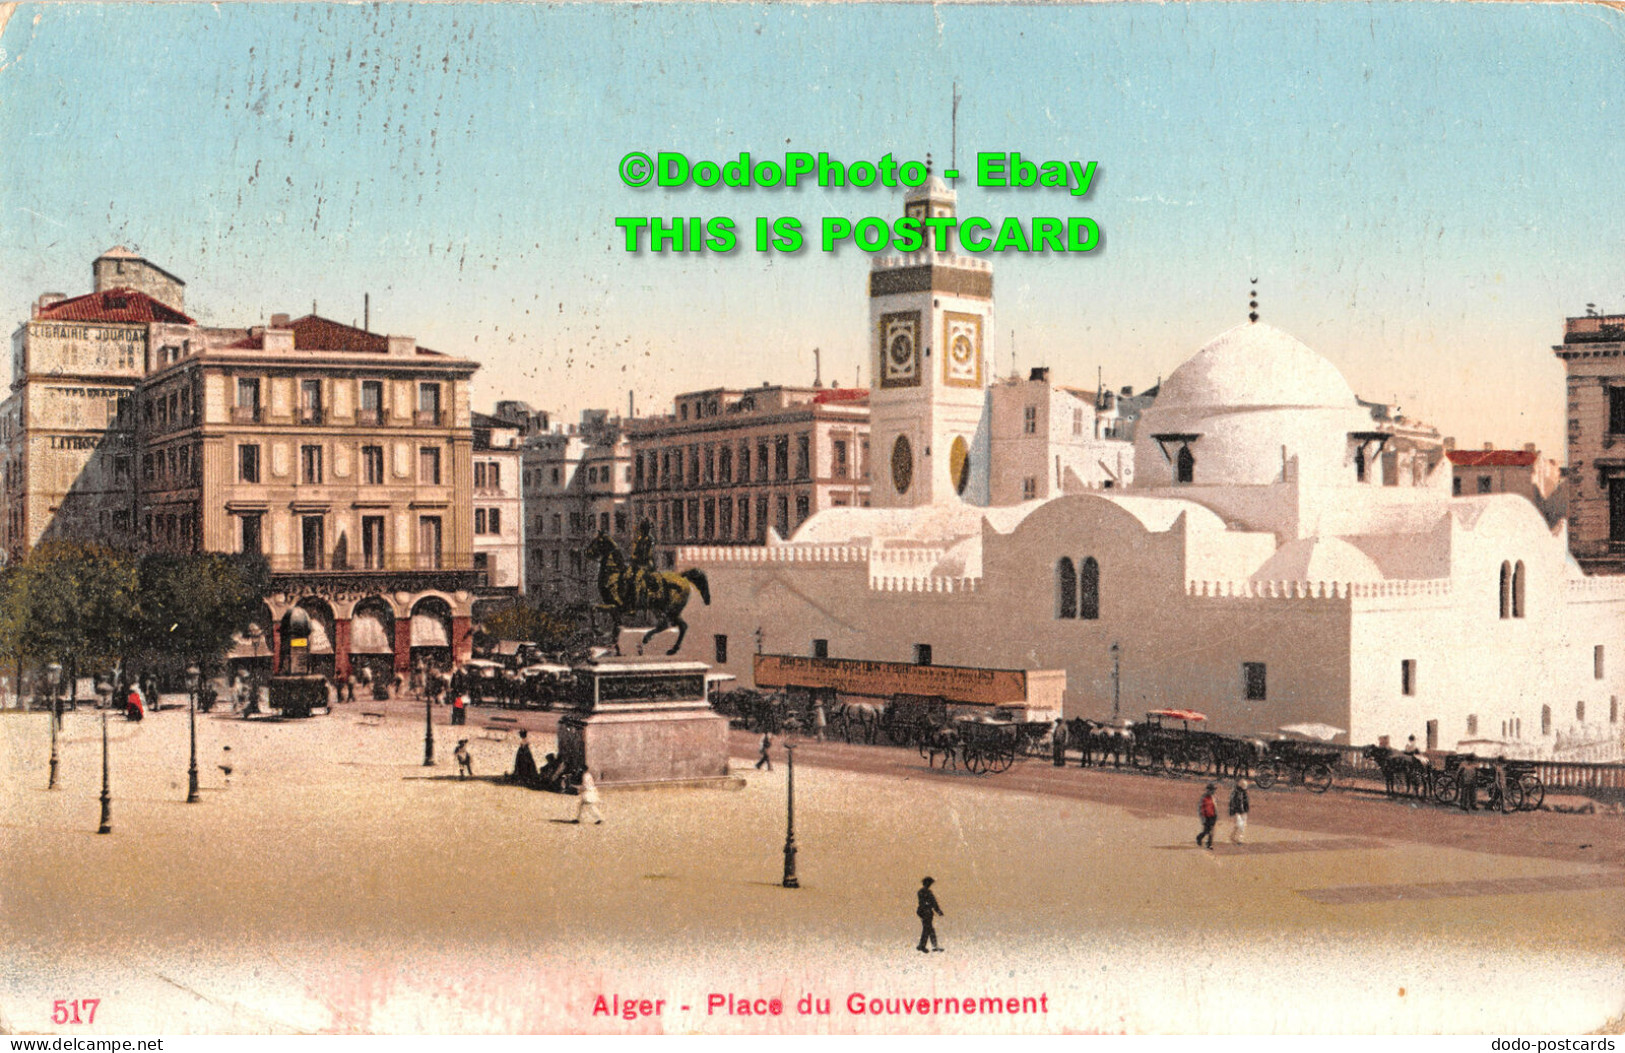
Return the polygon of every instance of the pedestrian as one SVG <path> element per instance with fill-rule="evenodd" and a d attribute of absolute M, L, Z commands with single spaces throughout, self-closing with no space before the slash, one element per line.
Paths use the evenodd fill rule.
<path fill-rule="evenodd" d="M 1457 770 L 1459 804 L 1463 811 L 1478 811 L 1477 794 L 1478 768 L 1471 754 L 1462 760 Z"/>
<path fill-rule="evenodd" d="M 1496 796 L 1498 798 L 1500 811 L 1504 814 L 1510 813 L 1513 809 L 1509 799 L 1507 781 L 1506 761 L 1504 754 L 1497 757 L 1492 766 Z"/>
<path fill-rule="evenodd" d="M 1066 724 L 1061 718 L 1057 717 L 1052 730 L 1052 759 L 1055 767 L 1064 767 L 1066 759 L 1066 750 L 1068 743 L 1068 734 Z"/>
<path fill-rule="evenodd" d="M 466 725 L 468 698 L 467 694 L 459 694 L 453 701 L 451 720 L 452 725 Z"/>
<path fill-rule="evenodd" d="M 510 781 L 527 786 L 533 786 L 536 780 L 537 769 L 528 739 L 528 731 L 522 728 L 519 733 L 520 743 L 516 751 L 513 771 L 510 776 Z"/>
<path fill-rule="evenodd" d="M 1196 844 L 1200 847 L 1206 839 L 1206 848 L 1213 851 L 1213 839 L 1217 816 L 1217 810 L 1214 796 L 1217 786 L 1213 783 L 1208 783 L 1199 804 L 1199 814 L 1202 824 L 1202 829 L 1196 837 Z"/>
<path fill-rule="evenodd" d="M 944 915 L 931 888 L 934 883 L 933 877 L 927 876 L 922 879 L 922 886 L 917 892 L 917 915 L 921 922 L 921 933 L 917 947 L 920 952 L 928 952 L 927 942 L 931 951 L 941 952 L 934 926 L 934 917 Z"/>
<path fill-rule="evenodd" d="M 454 751 L 454 757 L 457 762 L 459 778 L 468 778 L 473 776 L 471 757 L 467 744 L 468 739 L 460 739 Z"/>
<path fill-rule="evenodd" d="M 827 729 L 827 718 L 825 706 L 821 699 L 815 704 L 814 713 L 814 721 L 815 737 L 817 741 L 821 742 L 825 741 Z"/>
<path fill-rule="evenodd" d="M 759 758 L 754 767 L 759 770 L 765 766 L 768 771 L 772 770 L 771 761 L 769 751 L 772 744 L 772 739 L 770 733 L 764 732 L 760 742 L 760 751 Z"/>
<path fill-rule="evenodd" d="M 1228 811 L 1233 823 L 1229 838 L 1233 844 L 1244 844 L 1250 806 L 1248 791 L 1249 783 L 1245 777 L 1238 779 L 1229 800 Z"/>
<path fill-rule="evenodd" d="M 218 767 L 222 772 L 227 786 L 231 785 L 231 778 L 235 768 L 231 752 L 232 747 L 225 744 L 222 748 L 222 756 Z"/>
<path fill-rule="evenodd" d="M 585 816 L 590 811 L 594 817 L 595 824 L 602 824 L 604 820 L 598 808 L 599 794 L 594 780 L 589 770 L 582 770 L 578 787 L 578 811 L 573 823 L 580 824 Z"/>

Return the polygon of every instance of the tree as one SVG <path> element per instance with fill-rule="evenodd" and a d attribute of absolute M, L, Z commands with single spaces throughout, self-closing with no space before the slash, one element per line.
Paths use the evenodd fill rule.
<path fill-rule="evenodd" d="M 260 611 L 269 582 L 269 568 L 263 557 L 212 553 L 176 554 L 156 553 L 141 558 L 139 566 L 139 596 L 134 635 L 134 651 L 149 663 L 172 667 L 195 663 L 204 668 L 218 662 L 229 650 L 237 633 L 246 632 Z"/>
<path fill-rule="evenodd" d="M 109 666 L 123 655 L 130 641 L 136 610 L 137 564 L 128 552 L 73 541 L 49 541 L 36 546 L 23 561 L 8 568 L 0 585 L 0 650 L 19 659 L 40 662 L 59 661 L 68 671 L 70 685 L 75 682 L 77 671 L 86 667 Z"/>
<path fill-rule="evenodd" d="M 552 611 L 540 606 L 518 603 L 484 618 L 484 631 L 497 640 L 515 640 L 534 644 L 543 651 L 555 655 L 569 655 L 585 651 L 591 643 L 591 634 L 584 611 Z"/>

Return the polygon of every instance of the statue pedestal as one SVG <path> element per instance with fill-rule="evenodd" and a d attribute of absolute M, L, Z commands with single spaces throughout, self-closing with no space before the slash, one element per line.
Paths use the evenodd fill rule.
<path fill-rule="evenodd" d="M 728 773 L 728 719 L 712 710 L 706 694 L 706 663 L 670 661 L 658 658 L 615 658 L 578 666 L 576 711 L 561 718 L 557 733 L 560 760 L 569 768 L 590 770 L 599 786 L 673 783 L 742 785 Z"/>

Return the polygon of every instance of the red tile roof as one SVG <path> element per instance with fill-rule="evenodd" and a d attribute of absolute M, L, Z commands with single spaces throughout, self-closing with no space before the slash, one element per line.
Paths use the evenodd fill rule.
<path fill-rule="evenodd" d="M 386 336 L 330 320 L 313 314 L 294 320 L 288 327 L 293 330 L 295 350 L 341 351 L 351 353 L 388 354 L 388 340 Z M 419 346 L 415 348 L 417 354 L 439 356 L 438 352 Z"/>
<path fill-rule="evenodd" d="M 814 404 L 843 403 L 860 402 L 866 400 L 869 394 L 868 389 L 854 387 L 852 388 L 831 388 L 820 391 L 813 398 Z"/>
<path fill-rule="evenodd" d="M 1453 465 L 1464 467 L 1532 467 L 1536 462 L 1537 456 L 1536 452 L 1517 450 L 1450 450 L 1448 456 Z"/>
<path fill-rule="evenodd" d="M 117 288 L 63 300 L 43 308 L 36 315 L 37 320 L 95 322 L 195 324 L 192 318 L 161 303 L 146 294 L 127 288 Z"/>

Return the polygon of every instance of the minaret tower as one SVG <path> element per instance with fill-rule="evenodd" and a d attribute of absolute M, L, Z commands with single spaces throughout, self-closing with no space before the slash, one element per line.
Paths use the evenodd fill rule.
<path fill-rule="evenodd" d="M 928 230 L 926 247 L 916 253 L 875 258 L 870 280 L 871 353 L 871 500 L 874 507 L 909 507 L 963 500 L 985 505 L 988 469 L 982 432 L 993 353 L 993 274 L 989 263 L 949 251 L 937 252 Z M 935 175 L 905 196 L 905 215 L 919 218 L 956 216 L 956 193 Z"/>

